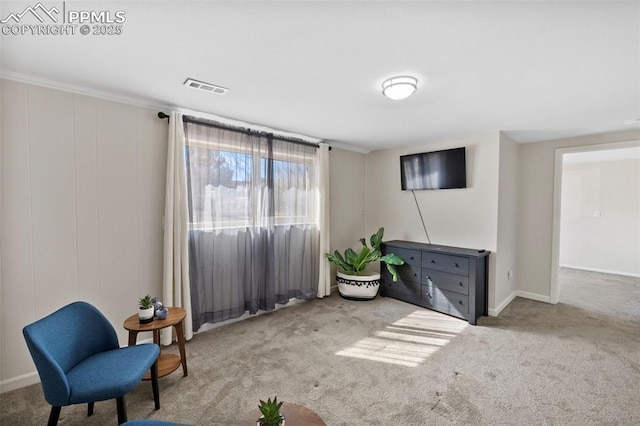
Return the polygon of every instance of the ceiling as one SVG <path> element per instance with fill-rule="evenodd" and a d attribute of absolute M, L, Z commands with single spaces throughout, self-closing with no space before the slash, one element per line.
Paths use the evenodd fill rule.
<path fill-rule="evenodd" d="M 553 1 L 515 2 L 402 1 L 192 2 L 183 1 L 85 2 L 42 0 L 43 6 L 63 10 L 125 11 L 122 35 L 0 35 L 2 75 L 9 78 L 28 78 L 141 101 L 150 104 L 202 112 L 337 142 L 361 150 L 373 150 L 499 130 L 521 143 L 640 127 L 640 122 L 624 124 L 640 117 L 640 2 Z M 405 101 L 392 101 L 381 95 L 381 82 L 388 77 L 407 74 L 419 78 L 419 90 Z M 198 91 L 181 85 L 189 77 L 231 89 L 223 96 Z M 33 2 L 0 2 L 0 20 L 37 3 Z M 25 15 L 20 23 L 36 23 L 32 17 Z"/>

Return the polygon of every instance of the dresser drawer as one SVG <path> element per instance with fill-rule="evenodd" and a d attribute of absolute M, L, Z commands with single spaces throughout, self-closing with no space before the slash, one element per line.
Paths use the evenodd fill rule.
<path fill-rule="evenodd" d="M 405 263 L 404 265 L 395 266 L 397 273 L 398 271 L 399 279 L 406 281 L 412 281 L 416 283 L 421 283 L 421 269 L 420 267 Z M 381 270 L 388 273 L 387 268 L 385 264 L 381 265 Z M 389 278 L 392 279 L 392 276 L 389 274 Z"/>
<path fill-rule="evenodd" d="M 432 284 L 436 287 L 461 294 L 468 295 L 469 291 L 469 280 L 468 276 L 457 275 L 438 271 L 430 269 L 424 269 L 423 267 L 421 277 L 421 284 Z"/>
<path fill-rule="evenodd" d="M 468 307 L 469 301 L 468 296 L 440 289 L 428 284 L 422 284 L 421 301 L 423 306 L 429 307 L 435 310 L 462 318 L 467 318 L 469 312 Z"/>
<path fill-rule="evenodd" d="M 401 278 L 399 278 L 397 282 L 393 282 L 391 274 L 385 270 L 382 274 L 382 284 L 381 289 L 383 296 L 389 296 L 412 302 L 415 300 L 419 300 L 421 296 L 421 285 L 419 282 L 411 281 L 406 281 Z"/>
<path fill-rule="evenodd" d="M 385 247 L 383 253 L 394 253 L 406 262 L 407 264 L 415 266 L 419 268 L 422 266 L 421 255 L 422 257 L 422 252 L 418 250 L 414 250 L 395 247 Z"/>
<path fill-rule="evenodd" d="M 426 268 L 463 275 L 468 275 L 469 271 L 469 259 L 464 257 L 428 252 L 422 252 L 422 268 Z"/>

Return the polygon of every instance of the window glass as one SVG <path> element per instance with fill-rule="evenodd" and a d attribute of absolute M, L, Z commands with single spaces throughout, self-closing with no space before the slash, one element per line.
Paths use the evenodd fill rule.
<path fill-rule="evenodd" d="M 273 152 L 274 159 L 270 160 L 263 155 L 267 152 L 258 151 L 251 153 L 246 150 L 233 151 L 227 146 L 223 149 L 217 149 L 216 144 L 198 144 L 186 145 L 187 175 L 190 197 L 191 228 L 200 230 L 259 225 L 264 223 L 264 212 L 272 212 L 272 218 L 275 224 L 298 224 L 315 222 L 315 199 L 318 192 L 312 189 L 314 177 L 314 157 Z M 272 168 L 273 186 L 269 188 L 268 176 L 270 164 Z M 273 204 L 272 209 L 268 204 L 272 192 Z"/>

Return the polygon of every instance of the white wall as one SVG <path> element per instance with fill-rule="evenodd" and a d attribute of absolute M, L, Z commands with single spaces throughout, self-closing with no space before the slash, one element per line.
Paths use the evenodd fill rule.
<path fill-rule="evenodd" d="M 496 315 L 515 297 L 517 288 L 517 231 L 518 181 L 518 155 L 519 145 L 505 135 L 501 133 L 500 138 L 499 163 L 498 214 L 498 220 L 497 243 L 495 273 L 496 278 L 495 291 L 490 297 L 490 304 L 494 309 L 491 314 Z"/>
<path fill-rule="evenodd" d="M 574 164 L 565 164 L 563 168 L 560 250 L 560 265 L 569 267 L 636 276 L 640 276 L 640 159 Z"/>
<path fill-rule="evenodd" d="M 518 288 L 523 296 L 543 301 L 551 301 L 552 237 L 554 190 L 555 150 L 561 148 L 597 145 L 636 140 L 640 139 L 640 130 L 627 131 L 525 144 L 519 145 L 519 161 L 518 186 L 519 190 L 518 213 L 518 257 L 517 262 Z"/>
<path fill-rule="evenodd" d="M 105 313 L 118 331 L 122 344 L 127 340 L 121 322 L 135 310 L 137 299 L 146 293 L 161 294 L 162 229 L 167 133 L 166 121 L 157 119 L 155 110 L 0 79 L 0 233 L 0 393 L 37 380 L 21 331 L 23 326 L 71 301 L 82 299 L 95 304 Z M 386 227 L 385 240 L 400 239 L 427 242 L 411 192 L 400 191 L 399 155 L 466 146 L 468 189 L 416 192 L 433 244 L 490 249 L 489 276 L 489 311 L 496 315 L 516 294 L 540 300 L 549 300 L 553 193 L 554 154 L 557 148 L 589 145 L 640 139 L 640 131 L 618 133 L 519 145 L 498 132 L 426 142 L 415 146 L 373 152 L 367 155 L 335 148 L 331 151 L 331 250 L 358 246 L 358 238 L 372 234 L 380 226 Z M 512 280 L 505 279 L 507 270 L 515 271 Z"/>
<path fill-rule="evenodd" d="M 397 239 L 421 242 L 427 242 L 412 193 L 401 190 L 399 156 L 407 154 L 459 147 L 467 147 L 467 188 L 415 192 L 432 244 L 490 250 L 489 271 L 489 308 L 493 309 L 502 301 L 496 299 L 496 294 L 507 293 L 502 290 L 496 291 L 495 273 L 498 223 L 498 197 L 500 136 L 497 131 L 468 137 L 435 141 L 413 146 L 372 152 L 366 157 L 367 177 L 366 221 L 367 235 L 373 234 L 380 226 L 385 227 L 385 240 Z"/>
<path fill-rule="evenodd" d="M 365 204 L 366 160 L 365 154 L 345 150 L 333 147 L 330 153 L 330 240 L 331 252 L 338 249 L 342 254 L 347 247 L 357 248 L 360 244 L 358 239 L 365 236 Z M 336 266 L 332 264 L 332 278 L 335 285 L 335 272 Z"/>
<path fill-rule="evenodd" d="M 24 326 L 74 300 L 85 300 L 96 305 L 110 320 L 119 334 L 121 344 L 126 344 L 127 336 L 121 325 L 124 319 L 136 311 L 138 298 L 145 294 L 161 295 L 162 267 L 162 220 L 164 205 L 167 123 L 156 116 L 157 111 L 12 81 L 0 78 L 1 116 L 0 229 L 2 233 L 0 249 L 0 393 L 37 381 L 37 375 L 21 333 Z M 357 247 L 359 238 L 365 235 L 365 192 L 366 170 L 365 154 L 334 148 L 330 154 L 331 250 Z"/>
<path fill-rule="evenodd" d="M 137 299 L 145 294 L 161 295 L 162 267 L 162 221 L 164 205 L 167 123 L 156 118 L 157 111 L 7 80 L 1 80 L 1 181 L 2 187 L 1 222 L 2 236 L 0 248 L 2 263 L 1 277 L 0 348 L 0 390 L 5 391 L 38 380 L 21 331 L 24 326 L 72 301 L 85 300 L 97 306 L 107 317 L 118 331 L 121 344 L 126 344 L 127 338 L 121 322 L 137 310 Z"/>

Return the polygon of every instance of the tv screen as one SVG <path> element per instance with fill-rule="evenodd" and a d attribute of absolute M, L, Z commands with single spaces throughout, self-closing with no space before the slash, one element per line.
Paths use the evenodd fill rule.
<path fill-rule="evenodd" d="M 443 189 L 466 188 L 466 147 L 452 149 L 400 156 L 401 178 L 401 182 L 402 190 L 420 190 Z"/>

